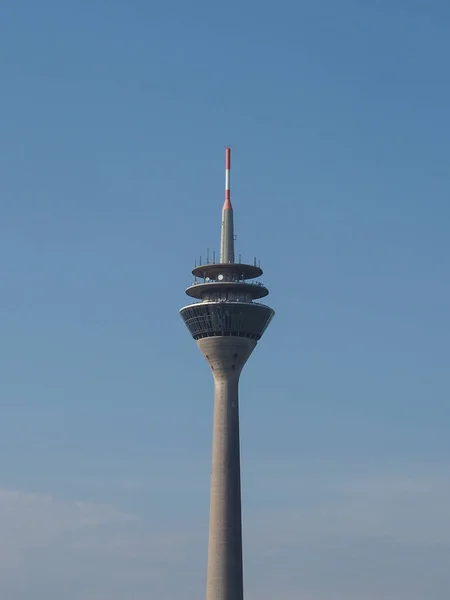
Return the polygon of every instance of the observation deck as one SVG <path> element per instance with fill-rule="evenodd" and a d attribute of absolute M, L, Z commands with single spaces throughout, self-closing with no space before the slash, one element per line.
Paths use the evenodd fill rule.
<path fill-rule="evenodd" d="M 214 300 L 216 297 L 218 301 L 231 300 L 248 300 L 248 301 L 260 299 L 268 295 L 269 291 L 261 282 L 252 280 L 260 276 L 264 273 L 259 266 L 239 263 L 212 263 L 195 267 L 192 272 L 195 278 L 194 282 L 186 290 L 186 294 L 191 297 L 201 300 Z"/>
<path fill-rule="evenodd" d="M 258 278 L 263 274 L 263 270 L 259 266 L 241 263 L 217 263 L 213 262 L 197 266 L 192 271 L 193 277 L 204 279 L 209 278 L 215 280 L 221 275 L 225 277 L 237 277 L 241 280 L 246 280 Z"/>
<path fill-rule="evenodd" d="M 190 297 L 203 300 L 206 299 L 211 300 L 216 296 L 218 301 L 222 300 L 233 299 L 240 296 L 253 300 L 260 299 L 268 295 L 269 291 L 262 283 L 258 282 L 209 280 L 195 282 L 186 289 L 186 294 Z"/>
<path fill-rule="evenodd" d="M 180 313 L 193 338 L 197 340 L 205 337 L 220 336 L 231 336 L 244 337 L 256 340 L 260 339 L 274 315 L 274 311 L 266 305 L 250 302 L 202 302 L 189 305 L 181 309 Z"/>
<path fill-rule="evenodd" d="M 187 306 L 181 309 L 180 314 L 195 340 L 215 336 L 236 336 L 259 340 L 273 317 L 274 311 L 268 306 L 253 301 L 267 296 L 269 292 L 265 285 L 255 279 L 261 276 L 263 272 L 259 266 L 239 263 L 208 263 L 194 268 L 192 272 L 195 278 L 194 282 L 186 289 L 186 295 L 201 301 Z"/>

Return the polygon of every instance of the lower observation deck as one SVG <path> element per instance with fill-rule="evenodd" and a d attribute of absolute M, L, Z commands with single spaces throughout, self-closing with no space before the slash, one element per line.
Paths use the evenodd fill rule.
<path fill-rule="evenodd" d="M 274 315 L 274 311 L 269 307 L 263 304 L 248 302 L 224 302 L 202 302 L 189 305 L 181 309 L 180 313 L 193 338 L 197 340 L 205 337 L 220 336 L 232 336 L 245 337 L 256 340 L 260 339 Z"/>
<path fill-rule="evenodd" d="M 248 295 L 253 299 L 260 299 L 268 295 L 268 290 L 261 282 L 253 281 L 216 281 L 211 280 L 207 281 L 194 281 L 186 290 L 187 295 L 197 299 L 204 299 L 205 292 L 213 292 L 220 295 L 228 290 L 239 293 Z"/>

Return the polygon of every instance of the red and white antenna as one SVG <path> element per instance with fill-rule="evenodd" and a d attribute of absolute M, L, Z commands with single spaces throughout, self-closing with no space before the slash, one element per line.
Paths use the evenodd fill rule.
<path fill-rule="evenodd" d="M 225 185 L 225 199 L 222 212 L 221 250 L 220 255 L 220 263 L 234 263 L 234 234 L 233 211 L 230 196 L 230 183 L 231 161 L 231 149 L 226 146 Z"/>
<path fill-rule="evenodd" d="M 227 147 L 226 148 L 225 183 L 225 196 L 224 209 L 232 209 L 230 197 L 230 187 L 231 165 L 231 148 Z"/>

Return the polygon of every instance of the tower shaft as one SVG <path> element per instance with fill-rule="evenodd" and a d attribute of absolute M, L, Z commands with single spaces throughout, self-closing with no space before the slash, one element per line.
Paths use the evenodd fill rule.
<path fill-rule="evenodd" d="M 211 476 L 209 539 L 206 600 L 243 600 L 242 531 L 239 420 L 238 383 L 242 368 L 255 346 L 257 341 L 244 338 L 221 337 L 199 339 L 198 344 L 213 371 L 215 390 L 214 409 L 212 467 Z"/>
<path fill-rule="evenodd" d="M 212 464 L 211 477 L 209 538 L 206 600 L 243 600 L 242 528 L 239 425 L 238 380 L 236 376 L 215 378 Z"/>

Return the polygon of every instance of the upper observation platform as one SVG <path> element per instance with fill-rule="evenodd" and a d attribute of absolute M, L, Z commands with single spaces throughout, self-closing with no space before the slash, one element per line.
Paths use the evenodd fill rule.
<path fill-rule="evenodd" d="M 218 280 L 221 275 L 225 278 L 237 277 L 241 281 L 258 278 L 263 274 L 263 270 L 258 266 L 249 264 L 237 263 L 208 263 L 195 267 L 192 271 L 192 273 L 196 278 Z"/>

